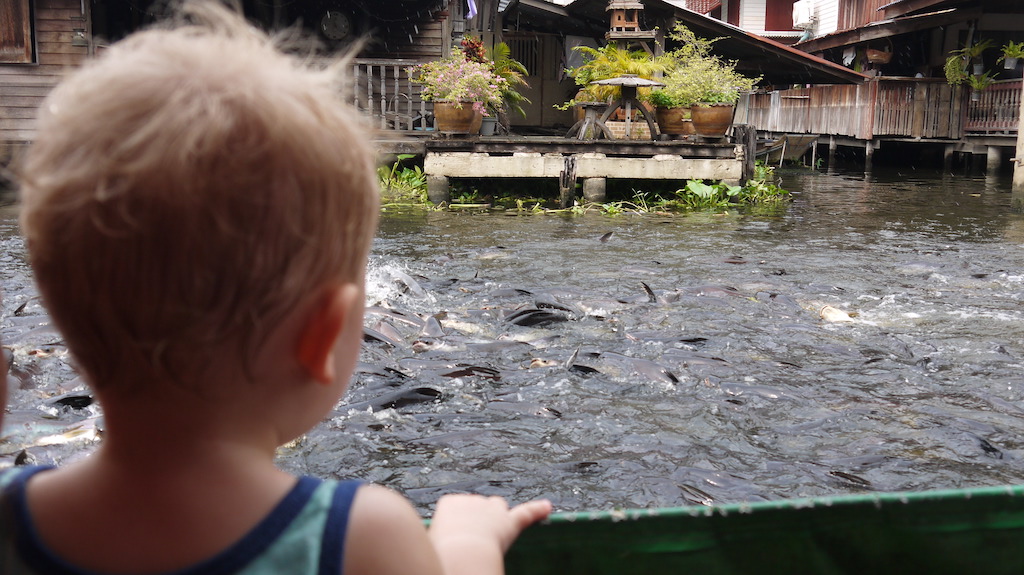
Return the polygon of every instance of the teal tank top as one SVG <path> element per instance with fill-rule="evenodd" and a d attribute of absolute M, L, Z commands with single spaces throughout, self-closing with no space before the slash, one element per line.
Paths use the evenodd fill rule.
<path fill-rule="evenodd" d="M 215 557 L 183 570 L 175 571 L 172 575 L 261 575 L 265 574 L 312 575 L 337 575 L 342 573 L 345 537 L 351 505 L 360 481 L 325 481 L 303 476 L 269 515 L 243 538 Z M 25 485 L 29 477 L 50 467 L 26 467 L 0 470 L 0 575 L 101 575 L 97 573 L 76 568 L 51 552 L 38 538 L 27 510 Z"/>

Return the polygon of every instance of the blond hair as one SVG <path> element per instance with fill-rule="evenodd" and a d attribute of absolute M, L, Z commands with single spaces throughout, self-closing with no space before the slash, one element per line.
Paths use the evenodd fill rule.
<path fill-rule="evenodd" d="M 173 24 L 135 33 L 65 79 L 46 99 L 40 110 L 37 138 L 22 162 L 22 225 L 40 292 L 80 367 L 95 386 L 168 373 L 181 380 L 197 374 L 203 362 L 224 360 L 225 345 L 243 363 L 282 316 L 317 288 L 334 281 L 362 282 L 376 221 L 378 194 L 370 133 L 354 111 L 342 104 L 337 73 L 345 64 L 316 69 L 281 51 L 277 42 L 213 2 L 187 3 Z"/>

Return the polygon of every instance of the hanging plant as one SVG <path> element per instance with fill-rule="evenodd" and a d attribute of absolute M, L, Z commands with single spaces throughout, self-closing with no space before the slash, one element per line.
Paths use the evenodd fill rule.
<path fill-rule="evenodd" d="M 968 78 L 968 67 L 973 59 L 980 57 L 985 50 L 992 46 L 992 42 L 989 38 L 966 47 L 951 51 L 944 64 L 944 73 L 948 83 L 955 86 L 964 83 Z"/>

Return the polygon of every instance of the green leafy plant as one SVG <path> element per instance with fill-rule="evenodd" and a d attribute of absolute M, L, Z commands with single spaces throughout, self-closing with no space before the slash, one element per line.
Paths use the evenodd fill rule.
<path fill-rule="evenodd" d="M 526 118 L 526 113 L 522 106 L 532 102 L 518 90 L 530 88 L 525 79 L 528 71 L 522 63 L 511 57 L 511 50 L 507 43 L 499 42 L 490 52 L 490 61 L 492 69 L 496 75 L 505 81 L 501 91 L 503 106 L 498 109 L 499 117 L 502 113 L 517 112 Z"/>
<path fill-rule="evenodd" d="M 642 50 L 628 50 L 612 43 L 600 48 L 594 48 L 587 46 L 579 46 L 572 48 L 583 54 L 584 63 L 566 71 L 581 89 L 574 98 L 555 107 L 566 110 L 581 101 L 607 102 L 619 97 L 622 87 L 595 85 L 590 82 L 608 79 L 628 74 L 647 79 L 651 79 L 667 70 L 672 62 L 665 56 L 653 56 Z M 650 90 L 646 88 L 640 88 L 638 92 L 645 99 Z"/>
<path fill-rule="evenodd" d="M 969 75 L 966 79 L 967 84 L 973 91 L 982 91 L 989 87 L 994 80 L 994 75 L 988 71 L 980 75 Z"/>
<path fill-rule="evenodd" d="M 405 167 L 404 161 L 411 159 L 415 156 L 411 154 L 399 154 L 391 166 L 380 166 L 377 170 L 379 183 L 382 193 L 388 196 L 409 200 L 421 203 L 427 201 L 427 191 L 426 176 L 419 166 Z"/>
<path fill-rule="evenodd" d="M 969 74 L 967 73 L 968 67 L 973 59 L 980 57 L 985 50 L 992 46 L 992 39 L 987 39 L 965 47 L 951 51 L 946 60 L 943 68 L 945 77 L 950 85 L 959 85 L 967 81 Z"/>
<path fill-rule="evenodd" d="M 762 79 L 748 77 L 736 71 L 736 62 L 722 59 L 712 53 L 714 43 L 721 38 L 705 39 L 697 36 L 683 24 L 678 23 L 667 37 L 677 43 L 677 47 L 665 55 L 669 58 L 670 65 L 662 80 L 665 84 L 657 97 L 673 106 L 683 106 L 703 103 L 708 104 L 722 103 L 733 104 L 739 99 L 740 94 L 751 90 Z"/>
<path fill-rule="evenodd" d="M 1001 62 L 1009 58 L 1024 59 L 1024 41 L 1017 43 L 1010 41 L 1001 48 L 1002 52 L 1002 56 L 996 62 Z"/>

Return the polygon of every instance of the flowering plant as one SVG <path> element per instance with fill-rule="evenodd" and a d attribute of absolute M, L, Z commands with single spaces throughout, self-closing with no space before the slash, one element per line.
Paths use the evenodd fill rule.
<path fill-rule="evenodd" d="M 470 60 L 460 52 L 448 57 L 422 64 L 413 68 L 413 81 L 424 86 L 422 98 L 427 101 L 443 101 L 452 103 L 460 109 L 463 102 L 473 102 L 473 108 L 486 116 L 488 109 L 499 109 L 503 102 L 503 92 L 508 86 L 507 80 L 497 75 L 489 64 Z"/>

